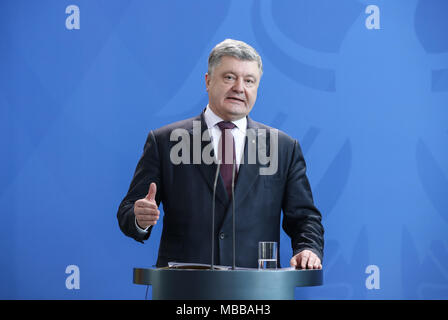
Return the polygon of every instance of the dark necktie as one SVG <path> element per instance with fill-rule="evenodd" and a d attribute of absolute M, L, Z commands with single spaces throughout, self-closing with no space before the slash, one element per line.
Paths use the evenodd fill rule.
<path fill-rule="evenodd" d="M 221 138 L 218 145 L 218 159 L 221 163 L 220 173 L 224 183 L 224 185 L 229 196 L 231 199 L 232 181 L 232 170 L 234 160 L 235 162 L 235 184 L 237 177 L 237 172 L 238 172 L 235 159 L 235 147 L 234 138 L 231 129 L 237 127 L 232 122 L 222 121 L 217 124 L 220 129 L 222 133 Z"/>

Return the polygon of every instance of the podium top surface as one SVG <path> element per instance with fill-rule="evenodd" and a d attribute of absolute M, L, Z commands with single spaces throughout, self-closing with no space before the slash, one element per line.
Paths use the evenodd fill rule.
<path fill-rule="evenodd" d="M 323 270 L 304 270 L 278 269 L 264 270 L 252 269 L 218 270 L 204 269 L 206 270 L 190 269 L 144 268 L 134 268 L 134 272 L 133 283 L 143 285 L 155 285 L 168 279 L 171 281 L 184 281 L 187 279 L 197 282 L 240 283 L 253 284 L 262 282 L 266 284 L 273 283 L 288 287 L 318 286 L 323 284 Z"/>

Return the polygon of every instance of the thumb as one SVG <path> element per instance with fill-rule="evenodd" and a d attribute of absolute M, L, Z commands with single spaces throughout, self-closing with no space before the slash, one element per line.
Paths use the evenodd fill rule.
<path fill-rule="evenodd" d="M 157 187 L 155 183 L 154 182 L 150 184 L 149 190 L 147 196 L 145 198 L 150 201 L 155 201 L 156 191 L 157 193 Z"/>

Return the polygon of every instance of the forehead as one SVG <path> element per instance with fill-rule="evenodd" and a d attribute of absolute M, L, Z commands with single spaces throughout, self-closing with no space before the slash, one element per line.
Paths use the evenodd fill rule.
<path fill-rule="evenodd" d="M 241 60 L 235 57 L 231 56 L 223 56 L 219 64 L 215 68 L 215 72 L 222 74 L 223 73 L 232 73 L 236 74 L 240 76 L 248 76 L 259 77 L 260 72 L 258 67 L 258 63 L 255 61 Z"/>

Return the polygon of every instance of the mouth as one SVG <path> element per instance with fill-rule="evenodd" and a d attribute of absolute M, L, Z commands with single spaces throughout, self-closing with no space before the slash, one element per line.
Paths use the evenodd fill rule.
<path fill-rule="evenodd" d="M 241 103 L 245 103 L 245 100 L 237 97 L 228 97 L 225 99 L 232 101 Z"/>

